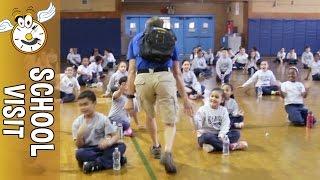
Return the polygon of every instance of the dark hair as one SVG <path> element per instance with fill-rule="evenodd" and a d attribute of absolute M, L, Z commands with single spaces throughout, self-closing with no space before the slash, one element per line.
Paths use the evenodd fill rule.
<path fill-rule="evenodd" d="M 96 96 L 94 92 L 90 90 L 86 90 L 82 92 L 81 92 L 79 96 L 78 95 L 78 100 L 84 99 L 86 98 L 92 102 L 95 103 L 96 101 Z"/>
<path fill-rule="evenodd" d="M 182 62 L 182 66 L 184 63 L 185 62 L 189 62 L 190 64 L 190 60 L 186 59 L 185 58 Z"/>
<path fill-rule="evenodd" d="M 222 84 L 221 88 L 224 86 L 229 86 L 232 92 L 234 90 L 233 85 L 232 85 L 228 83 L 224 83 L 226 84 Z M 233 93 L 230 97 L 230 98 L 234 99 L 235 98 Z"/>
<path fill-rule="evenodd" d="M 255 46 L 251 48 L 255 51 L 259 50 L 255 47 Z"/>
<path fill-rule="evenodd" d="M 112 53 L 112 51 L 111 50 L 106 48 L 105 51 L 108 51 L 106 52 Z"/>
<path fill-rule="evenodd" d="M 146 25 L 147 29 L 150 29 L 152 27 L 161 27 L 162 29 L 164 21 L 158 17 L 156 16 L 155 16 L 151 17 L 151 18 L 147 20 Z"/>
<path fill-rule="evenodd" d="M 304 47 L 306 48 L 304 49 L 310 48 L 312 48 L 308 45 Z"/>
<path fill-rule="evenodd" d="M 102 61 L 102 57 L 98 55 L 98 56 L 95 57 L 95 62 L 97 62 Z"/>
<path fill-rule="evenodd" d="M 120 85 L 125 82 L 127 82 L 128 77 L 126 76 L 124 76 L 120 78 L 119 81 L 119 85 Z"/>

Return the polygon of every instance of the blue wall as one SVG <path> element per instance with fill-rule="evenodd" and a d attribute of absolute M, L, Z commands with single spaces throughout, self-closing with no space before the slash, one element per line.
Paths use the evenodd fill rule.
<path fill-rule="evenodd" d="M 297 20 L 275 19 L 249 19 L 248 26 L 249 29 L 248 32 L 249 43 L 248 48 L 257 47 L 263 56 L 276 55 L 280 48 L 282 47 L 286 48 L 287 53 L 291 48 L 295 48 L 298 55 L 301 55 L 306 45 L 310 45 L 313 51 L 316 52 L 320 47 L 320 20 Z"/>
<path fill-rule="evenodd" d="M 92 54 L 92 48 L 99 48 L 100 53 L 103 55 L 104 49 L 107 48 L 112 50 L 115 57 L 119 57 L 121 52 L 121 30 L 120 19 L 62 19 L 61 22 L 61 58 L 65 59 L 71 47 L 77 47 L 79 53 L 83 56 L 88 56 Z"/>

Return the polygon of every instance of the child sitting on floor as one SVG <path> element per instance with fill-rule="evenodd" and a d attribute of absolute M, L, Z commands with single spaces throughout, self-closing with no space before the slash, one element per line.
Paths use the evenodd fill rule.
<path fill-rule="evenodd" d="M 182 75 L 184 82 L 185 86 L 185 90 L 188 95 L 189 98 L 194 100 L 200 98 L 201 98 L 204 93 L 205 87 L 199 83 L 193 71 L 190 71 L 190 61 L 186 60 L 185 59 L 182 63 Z"/>
<path fill-rule="evenodd" d="M 210 94 L 209 103 L 206 104 L 200 107 L 196 114 L 194 118 L 194 124 L 197 130 L 197 134 L 199 146 L 203 148 L 203 150 L 207 152 L 211 152 L 215 150 L 218 151 L 222 151 L 223 147 L 222 139 L 226 136 L 228 136 L 230 143 L 230 150 L 245 150 L 248 146 L 247 142 L 243 141 L 239 141 L 240 136 L 240 132 L 236 130 L 230 130 L 230 121 L 227 109 L 220 105 L 222 101 L 223 97 L 223 90 L 219 88 L 214 88 Z"/>
<path fill-rule="evenodd" d="M 234 100 L 233 90 L 233 86 L 230 84 L 224 84 L 223 83 L 222 88 L 224 91 L 224 100 L 223 104 L 225 108 L 226 107 L 228 111 L 230 120 L 230 124 L 231 128 L 236 128 L 240 129 L 243 128 L 244 124 L 243 119 L 244 121 L 243 115 L 244 115 L 243 111 L 239 110 L 239 107 L 235 99 Z"/>
<path fill-rule="evenodd" d="M 288 114 L 288 118 L 290 122 L 294 125 L 302 126 L 306 125 L 307 116 L 308 114 L 308 110 L 304 105 L 303 98 L 307 98 L 308 87 L 307 90 L 301 82 L 297 82 L 297 79 L 299 72 L 297 68 L 293 66 L 289 68 L 288 75 L 288 81 L 285 82 L 281 84 L 281 95 L 284 99 L 285 109 Z"/>
<path fill-rule="evenodd" d="M 256 86 L 256 92 L 258 92 L 258 88 L 261 88 L 262 90 L 262 95 L 278 95 L 280 94 L 279 89 L 279 84 L 276 79 L 272 71 L 268 69 L 269 66 L 267 61 L 262 61 L 260 65 L 260 70 L 259 70 L 253 74 L 253 76 L 248 79 L 243 85 L 238 87 L 239 88 L 243 88 L 249 85 L 254 82 L 256 82 L 255 88 Z"/>
<path fill-rule="evenodd" d="M 127 161 L 124 155 L 126 148 L 125 144 L 118 142 L 119 138 L 117 131 L 117 127 L 114 127 L 107 118 L 107 117 L 100 113 L 96 112 L 95 108 L 96 104 L 96 97 L 93 91 L 83 91 L 78 98 L 78 103 L 82 114 L 73 122 L 72 129 L 72 134 L 77 148 L 76 153 L 76 158 L 84 173 L 90 173 L 96 171 L 107 169 L 111 169 L 113 167 L 113 163 L 112 154 L 117 147 L 121 155 L 120 162 L 122 167 Z"/>
<path fill-rule="evenodd" d="M 60 93 L 61 103 L 65 103 L 72 102 L 75 100 L 78 95 L 80 91 L 80 86 L 77 80 L 74 76 L 74 68 L 70 66 L 65 69 L 65 73 L 60 75 Z"/>

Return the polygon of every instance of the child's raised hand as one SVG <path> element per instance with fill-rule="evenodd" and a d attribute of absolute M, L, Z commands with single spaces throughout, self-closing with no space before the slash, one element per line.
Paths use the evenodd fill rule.
<path fill-rule="evenodd" d="M 309 81 L 307 81 L 304 85 L 307 92 L 311 87 L 311 84 L 313 84 Z"/>

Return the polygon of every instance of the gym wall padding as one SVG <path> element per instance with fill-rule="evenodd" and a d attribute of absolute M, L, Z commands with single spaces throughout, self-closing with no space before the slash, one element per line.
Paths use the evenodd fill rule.
<path fill-rule="evenodd" d="M 77 47 L 79 53 L 83 56 L 91 56 L 93 48 L 99 48 L 99 52 L 103 55 L 105 47 L 111 50 L 116 58 L 120 56 L 121 48 L 121 31 L 120 18 L 118 19 L 62 19 L 61 22 L 61 59 L 65 59 L 71 47 Z"/>
<path fill-rule="evenodd" d="M 285 48 L 287 53 L 291 48 L 295 48 L 298 55 L 301 55 L 306 45 L 310 45 L 314 53 L 320 48 L 320 20 L 297 20 L 275 19 L 249 19 L 248 25 L 249 29 L 248 33 L 249 43 L 248 48 L 255 46 L 259 49 L 260 53 L 264 56 L 276 55 L 276 54 L 281 47 Z"/>
<path fill-rule="evenodd" d="M 262 56 L 268 54 L 268 55 L 270 54 L 271 44 L 271 20 L 266 20 L 268 21 L 260 21 L 260 44 L 259 49 Z"/>
<path fill-rule="evenodd" d="M 293 41 L 294 43 L 294 20 L 283 20 L 283 36 L 282 45 L 286 50 L 287 53 L 291 48 L 294 48 Z"/>
<path fill-rule="evenodd" d="M 271 27 L 271 50 L 270 54 L 272 55 L 276 55 L 280 48 L 282 48 L 282 39 L 283 25 L 283 21 L 281 20 L 272 20 L 271 23 L 272 24 Z"/>
<path fill-rule="evenodd" d="M 255 46 L 256 47 L 259 49 L 260 49 L 259 42 L 260 36 L 259 31 L 260 33 L 260 19 L 249 19 L 248 24 L 249 22 L 248 26 L 249 30 L 248 31 L 249 35 L 248 38 L 249 44 L 248 48 L 250 49 Z"/>

